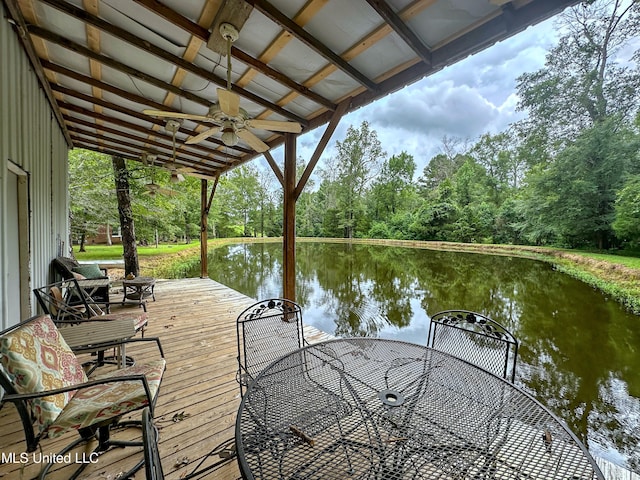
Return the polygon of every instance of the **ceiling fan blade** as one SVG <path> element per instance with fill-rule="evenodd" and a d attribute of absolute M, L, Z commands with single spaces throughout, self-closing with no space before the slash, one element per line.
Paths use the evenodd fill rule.
<path fill-rule="evenodd" d="M 258 152 L 263 152 L 269 150 L 270 147 L 266 144 L 250 131 L 246 129 L 238 129 L 236 132 L 237 136 L 244 140 L 251 147 Z"/>
<path fill-rule="evenodd" d="M 205 122 L 211 121 L 211 118 L 206 116 L 176 112 L 172 112 L 159 110 L 143 110 L 143 113 L 147 115 L 154 116 L 172 118 L 179 118 Z"/>
<path fill-rule="evenodd" d="M 215 180 L 216 177 L 212 175 L 208 175 L 193 171 L 194 172 L 185 172 L 186 175 L 190 176 L 207 180 Z"/>
<path fill-rule="evenodd" d="M 255 128 L 279 132 L 299 133 L 303 130 L 299 123 L 295 122 L 278 121 L 270 120 L 250 119 L 244 123 L 251 128 Z"/>
<path fill-rule="evenodd" d="M 160 188 L 156 190 L 156 192 L 167 196 L 176 196 L 180 194 L 176 191 L 168 189 L 162 188 Z"/>
<path fill-rule="evenodd" d="M 239 115 L 240 111 L 240 99 L 239 95 L 231 91 L 221 88 L 217 88 L 218 101 L 222 112 L 231 117 L 235 117 Z"/>
<path fill-rule="evenodd" d="M 222 128 L 220 126 L 216 126 L 206 130 L 195 136 L 190 137 L 184 142 L 187 144 L 193 144 L 198 143 L 202 141 L 212 135 L 219 132 Z"/>

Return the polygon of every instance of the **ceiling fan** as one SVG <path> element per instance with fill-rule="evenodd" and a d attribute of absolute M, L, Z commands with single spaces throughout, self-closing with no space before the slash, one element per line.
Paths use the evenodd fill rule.
<path fill-rule="evenodd" d="M 233 25 L 224 22 L 220 26 L 220 33 L 227 43 L 227 89 L 217 88 L 218 102 L 210 106 L 207 115 L 199 115 L 170 112 L 159 110 L 143 110 L 144 114 L 162 117 L 180 118 L 202 122 L 212 123 L 216 126 L 206 129 L 201 133 L 187 139 L 185 143 L 190 144 L 197 143 L 221 131 L 221 141 L 228 146 L 235 146 L 240 138 L 257 152 L 263 152 L 268 150 L 269 146 L 253 133 L 249 129 L 260 129 L 278 132 L 300 133 L 302 129 L 300 124 L 296 122 L 268 120 L 252 119 L 245 110 L 240 107 L 240 96 L 231 90 L 231 44 L 237 40 L 239 35 L 238 31 Z"/>
<path fill-rule="evenodd" d="M 146 195 L 154 196 L 158 194 L 161 194 L 169 196 L 175 196 L 179 193 L 170 189 L 165 188 L 155 183 L 155 172 L 153 163 L 152 161 L 151 168 L 152 168 L 151 173 L 151 177 L 150 182 L 144 185 Z"/>

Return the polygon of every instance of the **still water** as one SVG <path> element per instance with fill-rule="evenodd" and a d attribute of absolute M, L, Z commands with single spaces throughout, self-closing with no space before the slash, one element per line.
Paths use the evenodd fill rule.
<path fill-rule="evenodd" d="M 595 454 L 640 474 L 640 317 L 627 313 L 615 302 L 585 284 L 554 270 L 546 263 L 518 258 L 381 246 L 320 243 L 298 243 L 296 252 L 297 268 L 297 301 L 302 305 L 304 322 L 336 336 L 370 336 L 399 339 L 422 344 L 426 342 L 430 315 L 442 310 L 458 308 L 482 312 L 506 326 L 520 341 L 516 382 L 558 414 Z M 254 298 L 278 297 L 282 294 L 282 246 L 278 243 L 233 245 L 216 249 L 210 256 L 209 277 Z"/>

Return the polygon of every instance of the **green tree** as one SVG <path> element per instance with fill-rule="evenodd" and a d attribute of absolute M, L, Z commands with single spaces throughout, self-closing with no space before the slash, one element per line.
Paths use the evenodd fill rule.
<path fill-rule="evenodd" d="M 344 238 L 353 238 L 357 232 L 358 222 L 361 222 L 362 229 L 367 230 L 362 224 L 366 219 L 364 218 L 365 210 L 364 199 L 372 180 L 377 174 L 380 162 L 385 155 L 380 142 L 375 131 L 370 129 L 368 122 L 364 121 L 359 128 L 349 127 L 344 140 L 336 142 L 337 155 L 336 176 L 336 206 L 339 218 L 339 225 L 342 229 Z"/>
<path fill-rule="evenodd" d="M 405 152 L 401 152 L 399 155 L 395 155 L 388 159 L 383 161 L 381 170 L 379 175 L 373 183 L 370 194 L 373 206 L 373 218 L 376 220 L 382 220 L 387 219 L 404 209 L 411 198 L 414 191 L 413 178 L 416 168 L 416 164 L 412 156 Z"/>
<path fill-rule="evenodd" d="M 626 179 L 623 188 L 618 191 L 615 206 L 615 219 L 612 226 L 618 238 L 629 243 L 633 247 L 640 245 L 640 175 L 633 175 Z"/>
<path fill-rule="evenodd" d="M 69 154 L 69 182 L 70 204 L 70 220 L 72 234 L 80 241 L 80 251 L 83 251 L 86 236 L 97 233 L 99 226 L 114 226 L 118 224 L 118 213 L 114 187 L 114 177 L 113 168 L 107 156 L 96 152 L 80 149 L 72 149 Z"/>
<path fill-rule="evenodd" d="M 600 248 L 609 248 L 616 243 L 612 225 L 615 217 L 615 204 L 617 191 L 622 188 L 625 174 L 638 150 L 637 143 L 632 140 L 630 132 L 624 130 L 617 119 L 613 118 L 583 131 L 574 143 L 560 152 L 553 163 L 546 167 L 534 170 L 528 178 L 530 191 L 524 203 L 528 218 L 538 218 L 547 234 L 552 233 L 555 240 L 572 247 L 591 245 Z M 527 234 L 530 239 L 533 232 L 529 227 Z M 540 230 L 533 237 L 540 237 Z"/>
<path fill-rule="evenodd" d="M 560 16 L 558 30 L 566 32 L 560 39 L 558 45 L 547 54 L 545 66 L 536 72 L 523 74 L 518 80 L 517 88 L 520 99 L 519 108 L 527 110 L 534 127 L 544 129 L 552 143 L 575 138 L 585 129 L 614 115 L 624 121 L 632 119 L 638 109 L 638 93 L 640 89 L 640 78 L 637 67 L 617 64 L 615 59 L 621 48 L 640 34 L 640 3 L 617 0 L 598 0 L 583 3 L 568 10 Z"/>

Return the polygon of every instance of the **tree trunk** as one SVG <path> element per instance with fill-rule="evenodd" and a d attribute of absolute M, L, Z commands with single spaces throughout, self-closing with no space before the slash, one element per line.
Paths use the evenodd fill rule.
<path fill-rule="evenodd" d="M 85 245 L 86 236 L 86 232 L 84 231 L 82 231 L 80 239 L 79 252 L 86 252 Z"/>
<path fill-rule="evenodd" d="M 124 158 L 117 156 L 112 156 L 112 161 L 114 169 L 115 182 L 118 204 L 118 208 L 120 220 L 124 262 L 125 266 L 125 275 L 131 274 L 138 276 L 139 272 L 139 268 L 133 215 L 131 205 L 131 201 L 128 177 L 128 173 Z"/>

